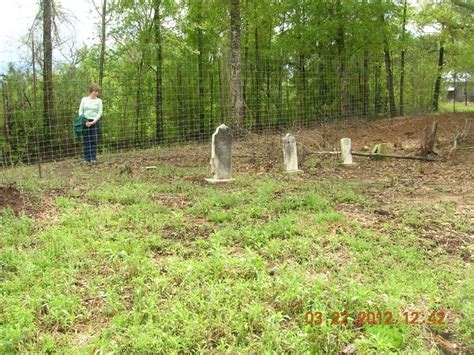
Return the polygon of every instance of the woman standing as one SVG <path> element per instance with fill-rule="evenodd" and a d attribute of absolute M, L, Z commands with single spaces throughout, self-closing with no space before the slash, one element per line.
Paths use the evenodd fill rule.
<path fill-rule="evenodd" d="M 84 148 L 84 158 L 85 162 L 95 164 L 96 162 L 98 132 L 99 128 L 99 119 L 101 118 L 103 110 L 102 101 L 98 96 L 100 94 L 101 86 L 94 84 L 89 87 L 89 96 L 83 97 L 80 104 L 79 111 L 79 115 L 84 115 L 87 119 L 85 126 L 82 131 Z"/>

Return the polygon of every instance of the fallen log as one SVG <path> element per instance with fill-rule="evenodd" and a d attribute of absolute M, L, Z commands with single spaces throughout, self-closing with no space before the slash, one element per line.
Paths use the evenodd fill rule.
<path fill-rule="evenodd" d="M 309 155 L 336 155 L 341 154 L 340 151 L 318 151 L 316 152 L 312 152 L 306 153 Z"/>
<path fill-rule="evenodd" d="M 426 161 L 441 161 L 441 159 L 429 158 L 430 157 L 414 156 L 397 155 L 393 154 L 375 154 L 373 153 L 355 152 L 350 153 L 354 156 L 372 157 L 383 157 L 399 159 L 419 160 Z M 340 151 L 317 151 L 319 152 L 313 152 L 307 154 L 309 155 L 335 155 L 340 154 Z"/>
<path fill-rule="evenodd" d="M 351 154 L 354 156 L 359 156 L 373 158 L 382 157 L 400 159 L 418 160 L 425 161 L 442 161 L 442 159 L 419 156 L 411 156 L 391 154 L 380 154 L 374 153 L 356 152 L 352 151 Z M 336 149 L 332 151 L 324 151 L 306 152 L 306 155 L 310 156 L 311 155 L 339 155 L 342 153 Z M 260 155 L 262 154 L 256 155 L 236 154 L 232 156 L 235 158 L 258 158 L 256 157 L 263 158 L 268 157 L 268 155 Z"/>
<path fill-rule="evenodd" d="M 373 157 L 383 157 L 401 159 L 417 160 L 428 161 L 441 161 L 441 159 L 438 159 L 420 156 L 407 156 L 403 155 L 387 154 L 376 154 L 370 153 L 356 152 L 352 152 L 352 155 L 356 156 Z"/>

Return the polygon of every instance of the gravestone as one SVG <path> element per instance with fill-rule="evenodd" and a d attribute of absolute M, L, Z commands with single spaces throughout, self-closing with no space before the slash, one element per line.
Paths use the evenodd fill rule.
<path fill-rule="evenodd" d="M 211 172 L 215 175 L 210 179 L 205 179 L 209 182 L 224 182 L 232 180 L 231 171 L 231 161 L 232 139 L 232 135 L 229 128 L 226 125 L 222 124 L 215 131 L 212 136 L 211 165 Z"/>
<path fill-rule="evenodd" d="M 298 166 L 297 151 L 296 140 L 294 136 L 287 132 L 287 135 L 282 138 L 283 144 L 284 165 L 287 172 L 298 172 Z"/>
<path fill-rule="evenodd" d="M 343 162 L 343 164 L 348 165 L 353 164 L 351 150 L 351 139 L 349 138 L 342 138 L 340 142 L 341 147 L 341 151 Z"/>

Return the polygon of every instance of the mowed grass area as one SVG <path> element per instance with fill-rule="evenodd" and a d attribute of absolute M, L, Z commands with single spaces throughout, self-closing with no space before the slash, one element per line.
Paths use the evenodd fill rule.
<path fill-rule="evenodd" d="M 408 210 L 406 223 L 388 222 L 376 230 L 365 227 L 337 209 L 338 204 L 370 207 L 371 201 L 352 186 L 336 181 L 305 175 L 270 174 L 238 177 L 232 184 L 208 185 L 202 179 L 209 174 L 207 168 L 182 168 L 164 165 L 154 170 L 134 169 L 131 175 L 117 173 L 119 168 L 103 164 L 93 168 L 57 163 L 45 167 L 45 179 L 35 178 L 35 167 L 20 168 L 9 172 L 15 183 L 33 199 L 39 210 L 36 218 L 14 215 L 9 211 L 1 212 L 0 223 L 0 353 L 19 352 L 199 352 L 203 351 L 253 353 L 268 351 L 289 352 L 337 353 L 352 344 L 358 353 L 400 351 L 421 353 L 438 349 L 437 336 L 472 347 L 473 293 L 472 272 L 461 257 L 447 254 L 442 248 L 420 237 L 416 227 L 424 215 L 416 210 Z M 359 311 L 392 312 L 395 320 L 403 320 L 403 311 L 420 312 L 420 324 L 353 324 Z M 424 322 L 433 311 L 447 312 L 445 324 L 431 324 Z M 323 319 L 320 325 L 306 323 L 305 312 L 321 312 Z M 332 324 L 333 312 L 349 312 L 348 324 Z M 464 220 L 458 220 L 458 228 L 469 228 Z M 46 202 L 41 201 L 41 196 L 50 196 Z"/>
<path fill-rule="evenodd" d="M 470 113 L 474 112 L 474 103 L 469 101 L 467 107 L 464 102 L 456 102 L 455 108 L 452 101 L 450 102 L 440 102 L 439 107 L 439 112 L 454 112 L 454 109 L 456 112 L 465 113 Z"/>

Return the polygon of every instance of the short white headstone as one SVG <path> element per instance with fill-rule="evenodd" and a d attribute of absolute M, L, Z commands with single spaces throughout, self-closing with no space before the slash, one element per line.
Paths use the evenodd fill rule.
<path fill-rule="evenodd" d="M 231 167 L 232 136 L 229 129 L 226 125 L 222 124 L 215 131 L 212 136 L 211 165 L 211 171 L 214 175 L 212 179 L 205 179 L 209 182 L 224 182 L 232 180 Z"/>
<path fill-rule="evenodd" d="M 300 171 L 298 168 L 297 150 L 296 141 L 295 137 L 288 132 L 287 135 L 282 138 L 283 144 L 284 165 L 287 172 L 296 172 Z"/>
<path fill-rule="evenodd" d="M 342 138 L 340 142 L 341 146 L 341 151 L 343 162 L 343 164 L 348 164 L 346 165 L 353 164 L 351 150 L 351 139 L 349 138 Z"/>

